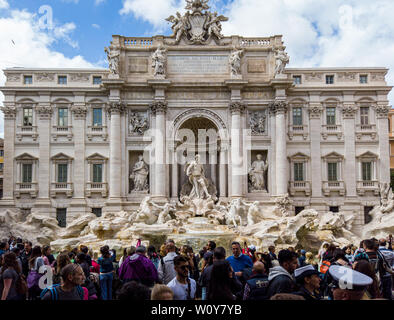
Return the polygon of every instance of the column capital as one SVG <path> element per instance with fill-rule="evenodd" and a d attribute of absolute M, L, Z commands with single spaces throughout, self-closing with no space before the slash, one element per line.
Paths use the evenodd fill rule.
<path fill-rule="evenodd" d="M 126 108 L 126 106 L 123 102 L 119 101 L 112 101 L 107 104 L 106 109 L 108 113 L 110 118 L 112 114 L 120 114 L 120 115 L 125 112 Z"/>
<path fill-rule="evenodd" d="M 344 103 L 342 106 L 342 114 L 344 119 L 354 119 L 355 117 L 355 115 L 358 109 L 355 104 L 351 103 Z"/>
<path fill-rule="evenodd" d="M 278 101 L 280 100 L 272 102 L 269 105 L 269 112 L 274 115 L 282 113 L 284 114 L 287 112 L 288 104 L 286 101 Z"/>
<path fill-rule="evenodd" d="M 43 104 L 39 104 L 36 108 L 37 113 L 38 111 L 39 119 L 42 120 L 50 120 L 52 117 L 53 112 L 53 108 L 50 103 L 41 103 Z"/>
<path fill-rule="evenodd" d="M 310 119 L 320 119 L 323 111 L 323 108 L 321 103 L 311 103 L 309 106 L 308 110 Z"/>
<path fill-rule="evenodd" d="M 233 101 L 229 103 L 229 108 L 232 114 L 236 113 L 240 113 L 241 114 L 245 112 L 246 108 L 246 104 L 244 102 L 240 101 Z"/>
<path fill-rule="evenodd" d="M 388 117 L 389 112 L 391 108 L 391 107 L 385 104 L 378 104 L 374 106 L 377 116 L 378 119 L 387 119 Z"/>
<path fill-rule="evenodd" d="M 17 110 L 14 104 L 4 103 L 4 107 L 0 107 L 0 109 L 4 114 L 4 120 L 14 120 L 16 117 Z"/>
<path fill-rule="evenodd" d="M 155 114 L 164 114 L 166 113 L 168 108 L 168 104 L 167 101 L 163 100 L 158 100 L 156 101 L 155 101 L 149 106 L 152 113 Z"/>
<path fill-rule="evenodd" d="M 87 111 L 87 109 L 86 104 L 82 103 L 78 103 L 80 104 L 73 104 L 71 108 L 71 110 L 73 113 L 76 119 L 82 120 L 86 119 Z"/>

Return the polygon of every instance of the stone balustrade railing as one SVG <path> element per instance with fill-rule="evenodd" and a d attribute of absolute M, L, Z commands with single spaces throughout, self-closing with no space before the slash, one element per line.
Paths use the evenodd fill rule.
<path fill-rule="evenodd" d="M 267 47 L 271 46 L 272 43 L 271 38 L 240 38 L 239 43 L 240 46 L 243 47 Z"/>
<path fill-rule="evenodd" d="M 155 42 L 154 39 L 150 38 L 131 37 L 125 37 L 123 43 L 126 47 L 148 47 L 153 46 Z"/>

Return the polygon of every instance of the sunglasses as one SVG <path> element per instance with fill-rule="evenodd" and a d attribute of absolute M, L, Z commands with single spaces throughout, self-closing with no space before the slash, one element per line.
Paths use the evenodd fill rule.
<path fill-rule="evenodd" d="M 185 270 L 190 269 L 190 266 L 185 266 L 187 265 L 179 267 L 181 270 Z"/>

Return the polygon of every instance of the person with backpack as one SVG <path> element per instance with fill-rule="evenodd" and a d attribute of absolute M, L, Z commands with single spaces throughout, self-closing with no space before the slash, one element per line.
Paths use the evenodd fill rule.
<path fill-rule="evenodd" d="M 392 293 L 391 289 L 392 287 L 391 280 L 392 282 L 391 276 L 394 272 L 391 267 L 388 263 L 383 255 L 379 250 L 379 242 L 372 239 L 364 240 L 364 249 L 366 254 L 368 255 L 369 261 L 377 277 L 380 282 L 380 290 L 384 299 L 392 300 Z"/>
<path fill-rule="evenodd" d="M 162 283 L 167 285 L 170 281 L 176 277 L 176 273 L 174 267 L 174 258 L 179 255 L 176 252 L 176 248 L 175 244 L 173 240 L 168 240 L 166 245 L 167 255 L 163 258 L 161 260 L 159 264 L 158 271 L 158 275 L 159 279 Z"/>
<path fill-rule="evenodd" d="M 77 301 L 84 300 L 88 300 L 88 290 L 81 285 L 85 282 L 85 276 L 83 271 L 79 264 L 68 264 L 61 270 L 62 284 L 57 284 L 43 290 L 40 296 L 41 300 L 48 300 L 69 301 L 73 300 Z"/>
<path fill-rule="evenodd" d="M 143 246 L 139 246 L 136 250 L 135 254 L 131 256 L 126 258 L 126 259 L 119 270 L 119 277 L 124 284 L 128 282 L 133 281 L 146 285 L 148 287 L 153 287 L 158 281 L 158 273 L 156 268 L 152 262 L 149 258 L 145 256 L 146 252 L 146 248 Z"/>
<path fill-rule="evenodd" d="M 244 291 L 243 300 L 265 300 L 267 297 L 267 291 L 269 282 L 268 277 L 266 273 L 264 264 L 260 261 L 256 261 L 253 266 L 253 272 L 252 276 L 246 283 Z"/>
<path fill-rule="evenodd" d="M 115 260 L 115 256 L 111 253 L 108 246 L 105 246 L 100 249 L 102 255 L 97 261 L 100 266 L 100 280 L 101 292 L 102 300 L 112 300 L 112 287 L 114 267 L 113 262 Z"/>
<path fill-rule="evenodd" d="M 41 266 L 45 265 L 44 258 L 43 260 L 42 254 L 42 250 L 40 246 L 35 246 L 32 250 L 31 256 L 29 260 L 29 274 L 28 272 L 27 282 L 29 290 L 29 299 L 32 300 L 37 300 L 41 291 L 39 287 L 39 281 L 42 276 L 39 272 Z"/>
<path fill-rule="evenodd" d="M 22 278 L 20 266 L 17 261 L 17 258 L 14 252 L 4 253 L 3 260 L 3 265 L 0 272 L 0 290 L 1 300 L 24 300 L 27 292 L 26 284 L 23 278 Z"/>

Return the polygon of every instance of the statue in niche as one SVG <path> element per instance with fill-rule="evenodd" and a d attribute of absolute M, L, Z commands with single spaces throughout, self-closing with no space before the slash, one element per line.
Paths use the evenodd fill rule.
<path fill-rule="evenodd" d="M 119 68 L 120 52 L 117 50 L 112 50 L 107 47 L 105 47 L 105 52 L 107 53 L 107 57 L 111 74 L 115 75 L 119 75 Z"/>
<path fill-rule="evenodd" d="M 251 131 L 253 135 L 260 135 L 265 133 L 266 131 L 266 116 L 264 112 L 255 112 L 250 114 L 250 125 Z"/>
<path fill-rule="evenodd" d="M 149 174 L 149 168 L 148 166 L 143 159 L 143 155 L 139 155 L 139 159 L 135 164 L 133 168 L 131 173 L 130 178 L 134 183 L 134 187 L 133 192 L 148 192 L 149 190 L 148 178 Z"/>
<path fill-rule="evenodd" d="M 154 76 L 165 76 L 165 72 L 166 54 L 167 50 L 165 49 L 160 45 L 154 53 L 153 52 L 152 59 L 152 68 L 154 68 Z"/>
<path fill-rule="evenodd" d="M 290 59 L 290 58 L 287 53 L 286 54 L 282 48 L 282 50 L 276 49 L 275 52 L 275 61 L 276 65 L 275 72 L 275 76 L 278 75 L 282 75 L 287 64 L 289 63 Z"/>
<path fill-rule="evenodd" d="M 234 76 L 239 76 L 241 73 L 241 59 L 244 52 L 244 50 L 235 50 L 230 54 L 229 61 L 231 69 L 231 75 Z"/>
<path fill-rule="evenodd" d="M 132 113 L 130 114 L 129 127 L 129 131 L 131 134 L 142 135 L 145 133 L 149 126 L 148 127 L 148 122 L 147 117 L 137 113 Z"/>
<path fill-rule="evenodd" d="M 257 155 L 257 160 L 252 163 L 252 167 L 249 171 L 249 178 L 250 182 L 249 186 L 251 192 L 256 191 L 267 191 L 266 185 L 267 185 L 265 177 L 268 169 L 268 160 L 267 162 L 263 160 L 263 156 L 260 154 Z"/>
<path fill-rule="evenodd" d="M 198 153 L 193 161 L 186 167 L 186 174 L 189 178 L 189 180 L 193 187 L 191 192 L 189 196 L 190 199 L 207 199 L 211 198 L 207 188 L 208 184 L 208 180 L 206 179 L 203 166 L 200 162 L 201 157 Z"/>

